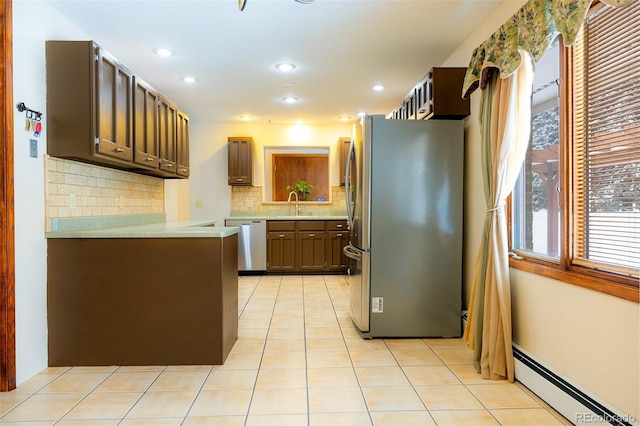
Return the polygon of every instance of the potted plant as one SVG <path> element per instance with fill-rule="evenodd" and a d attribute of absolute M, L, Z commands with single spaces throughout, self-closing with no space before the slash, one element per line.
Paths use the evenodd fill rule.
<path fill-rule="evenodd" d="M 293 191 L 297 192 L 299 196 L 301 196 L 303 201 L 307 201 L 309 196 L 311 193 L 313 186 L 304 180 L 300 179 L 296 184 L 287 186 L 287 191 Z"/>

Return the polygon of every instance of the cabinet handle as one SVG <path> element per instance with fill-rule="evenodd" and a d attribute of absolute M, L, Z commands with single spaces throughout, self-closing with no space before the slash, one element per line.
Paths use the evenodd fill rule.
<path fill-rule="evenodd" d="M 337 228 L 341 228 L 344 226 L 342 224 L 338 224 L 337 227 Z"/>
<path fill-rule="evenodd" d="M 283 234 L 279 234 L 278 237 L 281 238 L 285 237 L 285 235 Z"/>
<path fill-rule="evenodd" d="M 315 234 L 309 234 L 309 237 L 315 237 Z"/>
<path fill-rule="evenodd" d="M 153 161 L 153 158 L 149 157 L 145 157 L 147 158 L 144 158 L 144 161 L 150 162 L 148 161 Z"/>
<path fill-rule="evenodd" d="M 344 235 L 340 233 L 339 233 L 335 235 L 338 237 L 342 237 Z"/>
<path fill-rule="evenodd" d="M 182 168 L 181 171 L 181 172 L 185 172 L 188 170 L 186 168 Z"/>
<path fill-rule="evenodd" d="M 119 148 L 115 148 L 114 151 L 119 153 L 124 151 L 123 149 Z"/>
<path fill-rule="evenodd" d="M 164 166 L 166 167 L 173 167 L 174 165 L 170 163 L 169 163 Z"/>
<path fill-rule="evenodd" d="M 242 178 L 238 178 L 237 180 L 238 182 L 242 182 L 244 180 Z"/>

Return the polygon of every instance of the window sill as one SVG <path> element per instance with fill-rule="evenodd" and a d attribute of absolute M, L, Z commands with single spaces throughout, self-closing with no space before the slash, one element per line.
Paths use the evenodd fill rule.
<path fill-rule="evenodd" d="M 567 270 L 563 270 L 558 266 L 530 259 L 519 259 L 509 258 L 509 267 L 521 270 L 581 287 L 607 294 L 637 303 L 640 303 L 640 294 L 638 286 L 638 280 L 635 278 L 618 276 L 613 274 L 599 272 L 580 267 L 571 267 Z"/>

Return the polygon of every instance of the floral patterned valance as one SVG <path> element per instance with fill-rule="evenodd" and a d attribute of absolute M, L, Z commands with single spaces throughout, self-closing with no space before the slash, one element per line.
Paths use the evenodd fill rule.
<path fill-rule="evenodd" d="M 593 0 L 530 0 L 488 39 L 474 50 L 465 78 L 462 95 L 466 98 L 479 87 L 483 70 L 489 68 L 497 68 L 502 78 L 508 77 L 519 68 L 521 59 L 519 49 L 530 53 L 536 62 L 538 61 L 558 34 L 562 34 L 564 44 L 568 46 L 573 44 L 591 5 Z M 600 0 L 611 6 L 621 6 L 635 0 Z"/>

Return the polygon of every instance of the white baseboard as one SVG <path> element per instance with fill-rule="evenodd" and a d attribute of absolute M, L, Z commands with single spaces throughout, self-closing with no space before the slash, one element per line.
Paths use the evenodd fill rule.
<path fill-rule="evenodd" d="M 514 343 L 513 348 L 515 363 L 515 376 L 517 380 L 537 395 L 567 419 L 577 425 L 609 424 L 623 426 L 629 426 L 638 425 L 638 419 L 628 414 L 617 413 L 595 398 L 541 364 Z"/>

